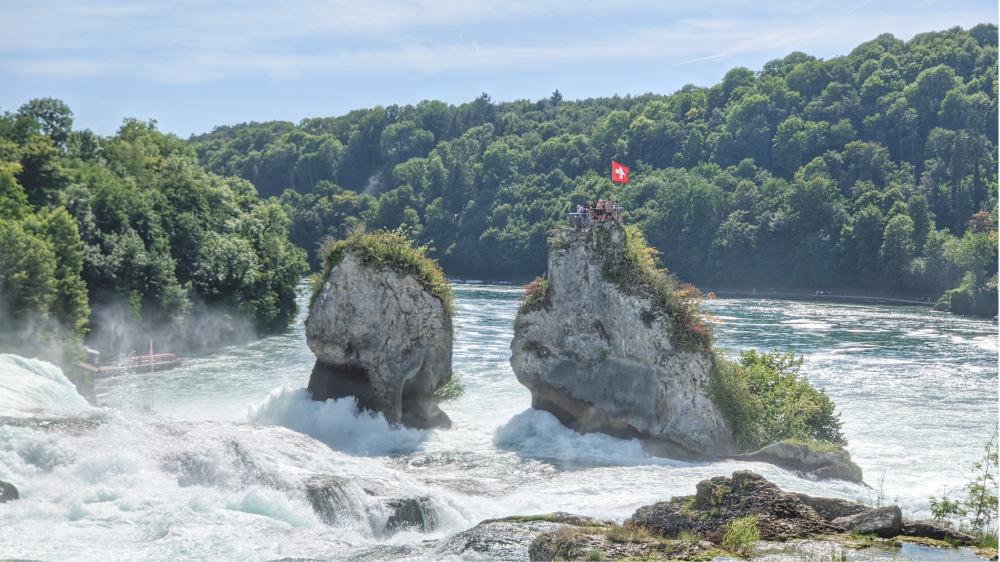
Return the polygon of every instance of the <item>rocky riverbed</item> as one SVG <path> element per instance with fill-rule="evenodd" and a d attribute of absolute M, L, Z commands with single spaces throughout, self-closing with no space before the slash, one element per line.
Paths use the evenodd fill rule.
<path fill-rule="evenodd" d="M 728 560 L 767 553 L 771 560 L 852 560 L 865 551 L 905 552 L 908 559 L 962 559 L 962 547 L 972 547 L 974 538 L 936 521 L 910 521 L 903 519 L 898 505 L 875 508 L 854 502 L 785 492 L 753 471 L 737 471 L 730 477 L 716 477 L 699 483 L 694 495 L 677 497 L 640 508 L 623 523 L 561 512 L 490 519 L 448 538 L 399 547 L 380 547 L 358 553 L 350 560 L 375 560 L 452 557 L 512 561 L 599 560 Z M 391 519 L 408 520 L 408 525 L 427 525 L 434 515 L 420 514 L 419 500 L 389 500 Z M 753 517 L 761 541 L 747 545 L 730 542 L 727 536 L 735 521 Z M 314 508 L 323 513 L 336 509 L 329 496 L 311 498 Z M 980 558 L 996 560 L 997 552 L 992 549 L 968 549 Z M 326 481 L 320 487 L 341 489 L 352 484 Z"/>

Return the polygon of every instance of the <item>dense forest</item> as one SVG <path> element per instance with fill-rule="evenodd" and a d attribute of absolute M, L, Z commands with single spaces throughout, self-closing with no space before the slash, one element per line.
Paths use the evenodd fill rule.
<path fill-rule="evenodd" d="M 109 138 L 73 129 L 73 112 L 57 99 L 37 99 L 0 114 L 0 350 L 56 358 L 84 341 L 109 352 L 143 348 L 151 336 L 170 349 L 194 349 L 284 329 L 296 313 L 295 287 L 311 265 L 318 270 L 316 250 L 325 238 L 343 239 L 354 225 L 405 230 L 452 274 L 485 277 L 533 276 L 545 270 L 548 232 L 567 223 L 566 213 L 576 204 L 606 198 L 620 200 L 626 222 L 636 225 L 660 252 L 661 263 L 683 280 L 717 288 L 835 289 L 944 299 L 957 312 L 992 316 L 997 310 L 997 26 L 985 25 L 918 35 L 906 43 L 886 34 L 857 47 L 847 56 L 822 60 L 797 52 L 755 71 L 735 67 L 711 88 L 687 86 L 670 95 L 644 95 L 568 101 L 557 91 L 548 99 L 494 102 L 486 94 L 459 107 L 434 101 L 353 111 L 344 116 L 220 127 L 186 141 L 157 130 L 156 123 L 129 119 Z M 611 159 L 633 168 L 628 185 L 610 181 Z"/>
<path fill-rule="evenodd" d="M 317 242 L 328 235 L 341 239 L 356 222 L 373 228 L 405 226 L 451 274 L 490 277 L 537 274 L 545 269 L 547 232 L 565 223 L 571 205 L 600 198 L 619 199 L 627 222 L 637 224 L 661 253 L 662 264 L 685 280 L 710 287 L 832 289 L 935 298 L 945 293 L 957 311 L 993 315 L 997 306 L 997 26 L 987 25 L 922 34 L 906 42 L 885 34 L 843 56 L 824 61 L 798 52 L 768 63 L 758 72 L 736 67 L 712 88 L 688 86 L 671 95 L 647 95 L 566 101 L 557 90 L 548 100 L 493 103 L 487 94 L 457 107 L 434 101 L 353 111 L 344 116 L 221 127 L 189 140 L 203 166 L 212 173 L 251 180 L 262 197 L 277 197 L 291 219 L 290 238 L 309 253 L 315 269 Z M 633 168 L 631 181 L 625 185 L 610 182 L 611 159 Z"/>
<path fill-rule="evenodd" d="M 89 344 L 113 353 L 147 349 L 149 339 L 156 336 L 160 350 L 192 350 L 286 328 L 296 313 L 295 288 L 308 270 L 305 252 L 287 241 L 287 215 L 277 201 L 262 201 L 250 181 L 234 177 L 225 178 L 203 171 L 192 148 L 182 139 L 156 131 L 155 123 L 127 119 L 114 137 L 100 138 L 89 131 L 72 131 L 72 112 L 59 100 L 38 99 L 0 117 L 0 351 L 43 357 L 63 363 L 79 357 L 84 336 Z"/>

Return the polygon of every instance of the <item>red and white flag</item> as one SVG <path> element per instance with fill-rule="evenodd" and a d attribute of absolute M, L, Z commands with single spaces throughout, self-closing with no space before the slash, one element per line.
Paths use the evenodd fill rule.
<path fill-rule="evenodd" d="M 628 178 L 629 168 L 626 167 L 616 162 L 612 161 L 612 180 L 615 182 L 628 183 Z"/>

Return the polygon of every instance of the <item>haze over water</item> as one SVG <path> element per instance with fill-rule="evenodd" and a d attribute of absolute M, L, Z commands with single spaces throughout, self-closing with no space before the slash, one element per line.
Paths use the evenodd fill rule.
<path fill-rule="evenodd" d="M 516 381 L 507 361 L 520 289 L 458 286 L 454 370 L 467 388 L 463 397 L 442 406 L 455 423 L 451 431 L 422 431 L 388 428 L 383 419 L 355 415 L 350 401 L 314 403 L 304 393 L 314 358 L 303 340 L 304 311 L 288 333 L 186 360 L 181 368 L 152 376 L 141 374 L 104 380 L 97 392 L 110 409 L 83 409 L 65 386 L 41 395 L 33 407 L 105 420 L 101 428 L 71 434 L 0 425 L 0 479 L 16 482 L 24 499 L 0 507 L 1 557 L 25 557 L 44 560 L 107 559 L 108 548 L 116 559 L 272 560 L 283 557 L 340 558 L 380 544 L 404 546 L 452 535 L 491 517 L 564 511 L 623 520 L 639 506 L 693 492 L 697 481 L 743 469 L 755 470 L 785 489 L 817 495 L 872 501 L 878 491 L 839 481 L 814 482 L 765 463 L 687 463 L 649 457 L 638 442 L 569 431 L 548 414 L 530 410 L 530 393 Z M 899 308 L 752 300 L 714 300 L 708 304 L 720 321 L 717 346 L 730 355 L 747 348 L 792 350 L 805 356 L 804 373 L 836 402 L 852 454 L 873 487 L 882 479 L 887 500 L 898 502 L 908 517 L 927 517 L 928 495 L 957 491 L 970 479 L 970 466 L 998 423 L 997 329 L 988 322 L 932 313 L 925 308 Z M 429 534 L 406 532 L 389 537 L 379 513 L 332 528 L 319 521 L 303 496 L 301 479 L 316 474 L 375 479 L 403 496 L 430 497 L 441 521 Z M 12 397 L 19 390 L 6 385 L 18 368 L 42 379 L 43 364 L 0 363 L 0 409 L 3 415 L 41 415 Z M 282 425 L 313 436 L 328 445 L 282 428 L 228 422 Z M 152 398 L 156 417 L 136 412 Z M 57 372 L 39 386 L 59 386 Z"/>

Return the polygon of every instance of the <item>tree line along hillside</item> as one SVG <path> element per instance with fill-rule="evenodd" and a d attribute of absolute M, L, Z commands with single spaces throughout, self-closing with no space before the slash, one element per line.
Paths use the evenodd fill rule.
<path fill-rule="evenodd" d="M 308 270 L 305 252 L 287 240 L 288 217 L 278 202 L 261 200 L 249 180 L 207 173 L 199 166 L 195 152 L 183 139 L 157 131 L 154 123 L 128 119 L 113 137 L 101 138 L 88 131 L 72 131 L 73 112 L 59 100 L 39 99 L 0 116 L 0 351 L 42 357 L 65 364 L 80 357 L 83 340 L 110 354 L 146 350 L 152 337 L 161 351 L 192 350 L 286 328 L 296 314 L 295 288 Z"/>
<path fill-rule="evenodd" d="M 719 287 L 824 288 L 941 297 L 958 313 L 997 313 L 997 26 L 921 34 L 904 43 L 887 34 L 857 47 L 850 55 L 823 61 L 798 52 L 766 64 L 759 72 L 737 67 L 711 88 L 687 86 L 676 93 L 567 101 L 556 91 L 548 100 L 493 103 L 487 95 L 457 107 L 434 101 L 353 111 L 345 116 L 222 127 L 186 141 L 157 130 L 155 122 L 129 119 L 109 138 L 73 128 L 73 112 L 58 99 L 37 99 L 0 114 L 0 350 L 61 360 L 78 353 L 83 341 L 109 352 L 143 350 L 154 337 L 160 349 L 188 350 L 284 329 L 296 314 L 295 290 L 323 238 L 343 239 L 354 225 L 404 230 L 454 274 L 483 276 L 536 275 L 545 269 L 548 231 L 563 224 L 574 205 L 602 198 L 619 199 L 626 219 L 662 252 L 661 262 L 684 280 Z M 626 186 L 609 181 L 612 158 L 632 168 L 632 180 Z"/>
<path fill-rule="evenodd" d="M 481 276 L 534 275 L 545 269 L 547 231 L 566 222 L 566 213 L 577 204 L 601 198 L 619 199 L 627 222 L 637 224 L 661 254 L 662 263 L 685 280 L 717 287 L 769 287 L 854 290 L 948 299 L 956 311 L 993 315 L 997 306 L 997 26 L 983 25 L 922 34 L 904 42 L 886 34 L 859 46 L 848 55 L 823 61 L 799 52 L 768 63 L 758 72 L 736 67 L 712 88 L 688 86 L 671 95 L 647 95 L 566 101 L 557 90 L 548 100 L 493 103 L 487 95 L 456 107 L 436 101 L 359 110 L 337 117 L 226 126 L 189 140 L 202 165 L 213 174 L 250 180 L 263 197 L 277 197 L 291 220 L 290 238 L 309 253 L 315 269 L 317 243 L 326 236 L 342 238 L 354 223 L 393 229 L 402 225 L 453 274 Z M 611 159 L 633 168 L 632 180 L 625 186 L 609 181 Z"/>

